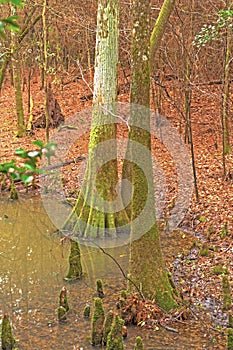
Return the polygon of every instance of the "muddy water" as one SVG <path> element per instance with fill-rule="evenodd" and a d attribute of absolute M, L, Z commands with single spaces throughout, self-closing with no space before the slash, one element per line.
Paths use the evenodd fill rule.
<path fill-rule="evenodd" d="M 53 235 L 54 229 L 44 210 L 41 201 L 37 198 L 12 202 L 0 199 L 0 318 L 5 313 L 9 314 L 13 325 L 14 334 L 17 340 L 19 349 L 41 350 L 52 349 L 60 350 L 93 349 L 90 343 L 90 321 L 83 318 L 83 309 L 86 303 L 91 303 L 95 294 L 95 278 L 102 278 L 105 284 L 105 290 L 106 296 L 103 301 L 106 311 L 114 307 L 119 291 L 125 287 L 125 282 L 119 269 L 113 261 L 97 249 L 82 247 L 82 253 L 85 275 L 83 279 L 75 283 L 69 283 L 64 281 L 68 266 L 69 242 L 63 241 L 62 245 L 60 238 Z M 134 340 L 137 335 L 141 335 L 144 339 L 145 349 L 165 349 L 169 350 L 182 349 L 225 349 L 223 336 L 197 323 L 191 324 L 184 324 L 178 323 L 173 326 L 179 333 L 170 332 L 162 328 L 148 331 L 139 327 L 130 327 L 124 349 L 133 349 Z M 57 302 L 59 291 L 65 285 L 69 292 L 70 309 L 66 323 L 59 324 L 56 317 Z M 128 247 L 122 247 L 117 250 L 107 251 L 116 258 L 123 268 L 127 272 Z M 180 247 L 175 236 L 176 244 L 176 252 L 168 249 L 175 246 L 171 241 L 164 242 L 164 248 L 170 260 L 174 258 L 177 251 L 184 246 L 184 241 L 180 241 Z"/>

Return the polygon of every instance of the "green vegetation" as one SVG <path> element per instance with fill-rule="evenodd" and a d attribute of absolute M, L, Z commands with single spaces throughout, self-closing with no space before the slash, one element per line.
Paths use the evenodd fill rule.
<path fill-rule="evenodd" d="M 12 328 L 9 319 L 9 318 L 6 314 L 3 316 L 2 323 L 2 330 L 1 334 L 2 348 L 4 350 L 14 350 L 15 340 L 12 333 Z"/>
<path fill-rule="evenodd" d="M 107 338 L 109 333 L 110 333 L 114 318 L 114 314 L 113 311 L 110 310 L 107 314 L 104 321 L 103 332 L 103 344 L 106 345 L 107 343 Z"/>
<path fill-rule="evenodd" d="M 89 318 L 90 316 L 91 308 L 89 304 L 86 304 L 84 308 L 83 315 L 84 317 Z"/>
<path fill-rule="evenodd" d="M 63 287 L 60 292 L 59 297 L 59 306 L 61 306 L 67 311 L 65 312 L 69 311 L 69 306 L 68 302 L 67 291 L 65 287 Z"/>
<path fill-rule="evenodd" d="M 226 222 L 225 221 L 224 225 L 221 230 L 220 234 L 220 238 L 222 238 L 222 239 L 226 237 L 228 234 L 228 223 Z"/>
<path fill-rule="evenodd" d="M 228 328 L 227 331 L 227 350 L 233 350 L 233 328 Z"/>
<path fill-rule="evenodd" d="M 104 316 L 104 311 L 102 303 L 102 300 L 99 298 L 95 298 L 94 301 L 94 311 L 92 316 L 91 327 L 91 344 L 95 346 L 100 345 L 102 345 L 103 331 L 103 326 L 105 317 Z"/>
<path fill-rule="evenodd" d="M 209 248 L 207 244 L 203 244 L 200 248 L 199 252 L 199 256 L 208 256 L 209 254 Z"/>
<path fill-rule="evenodd" d="M 225 268 L 221 265 L 217 265 L 213 267 L 211 271 L 212 274 L 218 275 L 225 274 L 227 273 L 227 269 Z"/>
<path fill-rule="evenodd" d="M 122 328 L 124 324 L 124 321 L 117 315 L 116 315 L 114 320 L 110 331 L 107 338 L 106 350 L 123 350 L 124 348 L 123 338 L 122 333 Z"/>
<path fill-rule="evenodd" d="M 144 347 L 142 339 L 140 336 L 137 336 L 135 340 L 135 343 L 134 350 L 144 350 Z"/>
<path fill-rule="evenodd" d="M 18 197 L 17 191 L 15 185 L 16 181 L 21 181 L 27 187 L 28 185 L 33 183 L 35 176 L 41 172 L 41 171 L 38 167 L 40 159 L 45 156 L 49 161 L 51 157 L 55 155 L 55 150 L 56 144 L 52 142 L 45 144 L 41 140 L 36 140 L 31 143 L 40 148 L 33 150 L 27 151 L 21 148 L 16 149 L 15 155 L 20 158 L 20 166 L 15 158 L 8 162 L 0 163 L 0 177 L 1 189 L 7 186 L 8 181 L 11 191 L 10 195 L 11 199 L 17 199 Z"/>
<path fill-rule="evenodd" d="M 71 248 L 69 258 L 69 270 L 65 278 L 65 280 L 71 281 L 76 280 L 81 278 L 83 274 L 81 260 L 81 256 L 79 243 L 75 240 L 72 240 L 71 243 Z"/>
<path fill-rule="evenodd" d="M 103 298 L 104 296 L 103 287 L 103 283 L 101 279 L 97 279 L 96 282 L 96 284 L 97 294 L 99 298 Z"/>
<path fill-rule="evenodd" d="M 19 31 L 20 28 L 18 24 L 19 17 L 17 16 L 12 15 L 5 18 L 0 18 L 0 38 L 3 38 L 1 39 L 5 40 L 7 39 L 6 34 L 6 30 L 17 31 Z M 3 4 L 8 2 L 13 5 L 18 7 L 22 7 L 23 5 L 23 1 L 21 0 L 0 0 L 0 4 Z"/>
<path fill-rule="evenodd" d="M 62 306 L 59 306 L 57 310 L 58 316 L 58 320 L 61 321 L 65 321 L 67 317 L 66 313 L 67 315 L 67 313 L 66 309 Z"/>
<path fill-rule="evenodd" d="M 230 286 L 229 279 L 227 274 L 223 274 L 222 276 L 222 280 L 223 298 L 223 308 L 224 310 L 228 310 L 230 309 L 232 305 L 231 292 Z"/>

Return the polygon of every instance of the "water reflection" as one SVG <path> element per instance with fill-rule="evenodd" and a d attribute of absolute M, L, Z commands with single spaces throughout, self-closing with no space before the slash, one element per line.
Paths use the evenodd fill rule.
<path fill-rule="evenodd" d="M 82 256 L 85 276 L 83 280 L 74 284 L 68 284 L 63 279 L 67 272 L 68 266 L 69 243 L 61 244 L 60 238 L 50 234 L 56 231 L 46 214 L 39 199 L 35 198 L 16 202 L 5 200 L 0 200 L 0 262 L 1 266 L 0 279 L 0 300 L 1 304 L 0 313 L 1 318 L 4 313 L 9 314 L 17 335 L 21 334 L 20 344 L 25 344 L 25 350 L 30 345 L 31 349 L 37 348 L 31 343 L 38 343 L 52 333 L 57 333 L 53 343 L 57 350 L 59 344 L 74 344 L 76 337 L 73 337 L 74 328 L 59 326 L 56 320 L 56 311 L 58 294 L 63 285 L 67 284 L 71 300 L 77 298 L 75 304 L 79 305 L 77 309 L 83 308 L 86 302 L 92 302 L 96 278 L 106 278 L 111 285 L 112 281 L 121 290 L 122 278 L 120 271 L 116 269 L 115 263 L 96 248 L 82 247 Z M 121 253 L 115 256 L 121 260 L 125 259 L 124 265 L 128 261 L 127 249 L 121 248 Z M 82 312 L 77 314 L 74 308 L 71 313 L 72 323 L 76 323 L 78 319 L 82 319 Z M 60 335 L 60 331 L 69 330 L 69 340 Z M 48 345 L 42 348 L 52 349 L 52 344 Z M 80 333 L 86 333 L 86 324 Z M 111 254 L 115 255 L 113 249 Z"/>
<path fill-rule="evenodd" d="M 63 280 L 68 268 L 69 242 L 64 241 L 62 245 L 59 237 L 52 235 L 55 229 L 44 211 L 41 201 L 36 198 L 13 202 L 6 200 L 0 199 L 0 318 L 4 313 L 8 313 L 13 324 L 14 335 L 19 341 L 19 349 L 46 350 L 55 350 L 93 349 L 89 341 L 90 329 L 90 321 L 83 318 L 83 310 L 86 303 L 91 303 L 95 294 L 95 282 L 97 278 L 103 278 L 106 297 L 104 301 L 105 310 L 113 309 L 120 291 L 126 284 L 121 272 L 112 259 L 96 248 L 85 247 L 81 249 L 85 275 L 83 279 L 74 283 L 68 283 Z M 223 342 L 215 342 L 216 348 L 213 344 L 211 334 L 202 327 L 176 325 L 181 330 L 179 335 L 170 333 L 162 329 L 158 331 L 148 331 L 133 327 L 129 329 L 129 335 L 125 345 L 125 349 L 133 349 L 134 340 L 137 335 L 142 335 L 145 342 L 145 349 L 165 349 L 170 350 L 179 349 L 224 349 Z M 56 312 L 59 291 L 65 285 L 68 290 L 70 309 L 67 322 L 63 324 L 58 324 Z M 129 253 L 128 247 L 122 247 L 107 251 L 116 258 L 126 273 Z M 169 240 L 165 246 L 167 253 L 172 245 Z M 170 252 L 171 258 L 175 252 Z"/>

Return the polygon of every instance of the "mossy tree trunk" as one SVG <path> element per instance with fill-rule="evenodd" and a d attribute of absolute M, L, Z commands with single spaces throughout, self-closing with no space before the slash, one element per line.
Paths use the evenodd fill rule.
<path fill-rule="evenodd" d="M 161 41 L 167 25 L 168 21 L 173 9 L 175 4 L 175 0 L 165 0 L 162 6 L 161 10 L 157 19 L 151 35 L 150 38 L 150 58 L 151 68 L 153 68 L 153 62 L 155 54 L 158 48 Z"/>
<path fill-rule="evenodd" d="M 26 132 L 26 129 L 24 119 L 23 102 L 22 98 L 21 81 L 20 60 L 19 54 L 17 48 L 16 50 L 18 43 L 18 37 L 17 33 L 13 32 L 11 32 L 11 59 L 13 75 L 13 80 L 15 96 L 16 111 L 17 119 L 17 137 L 21 137 L 25 136 Z M 12 11 L 15 16 L 15 10 L 16 9 L 12 8 Z"/>
<path fill-rule="evenodd" d="M 119 13 L 119 0 L 99 0 L 98 6 L 97 19 L 96 50 L 94 84 L 92 122 L 88 154 L 88 162 L 83 185 L 74 209 L 71 218 L 74 218 L 75 224 L 75 234 L 87 239 L 103 238 L 107 235 L 111 237 L 116 237 L 116 228 L 120 223 L 122 217 L 125 221 L 125 214 L 121 213 L 115 214 L 116 210 L 112 204 L 117 197 L 116 186 L 118 182 L 117 161 L 116 146 L 116 120 L 114 116 L 117 96 L 117 75 L 118 53 L 118 35 Z M 104 147 L 101 151 L 101 145 L 107 144 L 110 140 L 109 147 Z M 66 226 L 69 225 L 69 220 Z"/>
<path fill-rule="evenodd" d="M 124 169 L 124 175 L 131 180 L 133 189 L 131 209 L 131 232 L 130 277 L 137 285 L 141 290 L 144 296 L 151 298 L 155 298 L 158 304 L 167 311 L 177 306 L 176 302 L 173 298 L 173 290 L 170 284 L 164 265 L 162 257 L 158 227 L 156 222 L 155 211 L 153 177 L 151 150 L 150 121 L 150 111 L 149 113 L 150 102 L 150 0 L 134 0 L 132 4 L 133 12 L 132 64 L 132 71 L 131 94 L 130 98 L 131 106 L 131 121 L 129 137 L 130 141 L 134 141 L 141 144 L 144 148 L 148 150 L 147 155 L 144 159 L 144 166 L 147 171 L 146 178 L 143 171 L 136 164 L 125 162 Z M 147 218 L 152 218 L 153 224 L 141 238 L 134 240 L 134 236 L 136 233 L 135 218 L 140 214 L 144 207 L 147 201 Z M 127 151 L 130 153 L 131 159 L 137 159 L 137 150 L 133 147 L 129 146 Z M 164 31 L 164 27 L 158 27 L 158 30 Z M 141 127 L 135 127 L 135 125 L 141 125 Z"/>

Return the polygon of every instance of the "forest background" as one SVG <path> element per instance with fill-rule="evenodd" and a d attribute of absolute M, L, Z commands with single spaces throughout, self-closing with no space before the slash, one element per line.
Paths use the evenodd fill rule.
<path fill-rule="evenodd" d="M 193 232 L 198 232 L 207 252 L 199 257 L 198 273 L 206 275 L 206 269 L 216 265 L 228 266 L 230 282 L 232 279 L 232 232 L 233 226 L 232 209 L 233 205 L 232 140 L 231 89 L 232 33 L 232 14 L 230 1 L 210 1 L 206 3 L 195 1 L 177 1 L 171 16 L 159 49 L 156 53 L 151 80 L 151 108 L 163 115 L 176 127 L 182 139 L 186 142 L 193 162 L 195 190 L 191 204 L 182 223 L 182 227 Z M 28 0 L 23 8 L 18 10 L 20 30 L 11 34 L 7 32 L 5 40 L 1 42 L 1 73 L 0 77 L 1 93 L 1 162 L 10 160 L 17 147 L 31 148 L 31 139 L 47 140 L 45 131 L 31 126 L 38 116 L 45 114 L 44 107 L 45 93 L 44 88 L 48 81 L 66 119 L 91 105 L 95 48 L 95 34 L 97 1 L 67 2 L 65 7 L 57 2 L 50 1 L 39 4 Z M 118 100 L 124 102 L 129 100 L 130 76 L 130 68 L 131 18 L 130 3 L 121 1 Z M 166 175 L 168 192 L 164 217 L 168 216 L 173 207 L 177 191 L 176 173 L 171 157 L 156 155 Z M 63 171 L 66 176 L 65 185 L 69 196 L 75 194 L 77 170 L 70 166 Z M 163 2 L 152 1 L 152 23 L 154 23 Z M 77 145 L 75 152 L 79 155 L 87 152 L 88 134 L 85 141 Z M 197 294 L 206 293 L 206 283 L 201 281 L 194 289 Z M 1 16 L 12 15 L 12 8 L 4 6 Z M 210 282 L 208 293 L 216 295 L 214 284 Z M 21 99 L 23 108 L 19 108 Z M 13 95 L 16 88 L 16 99 Z M 221 294 L 221 286 L 217 291 Z M 43 17 L 46 22 L 43 26 Z"/>

